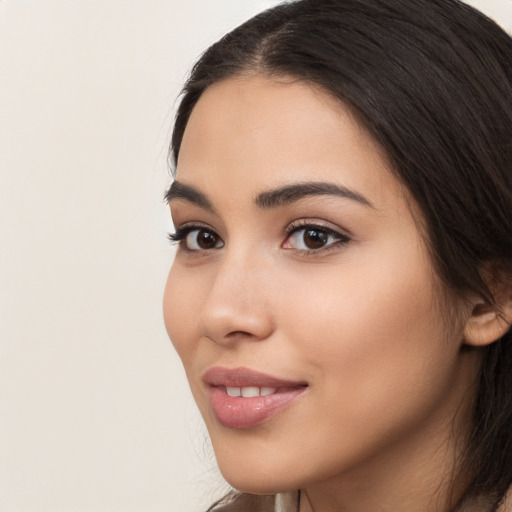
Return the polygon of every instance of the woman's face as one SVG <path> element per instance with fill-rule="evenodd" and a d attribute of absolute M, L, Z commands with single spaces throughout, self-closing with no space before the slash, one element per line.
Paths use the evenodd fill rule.
<path fill-rule="evenodd" d="M 437 281 L 417 222 L 419 215 L 413 217 L 414 203 L 389 169 L 385 156 L 347 108 L 311 85 L 289 79 L 272 80 L 257 76 L 229 79 L 208 88 L 192 112 L 181 146 L 176 182 L 169 194 L 173 220 L 181 241 L 167 283 L 164 302 L 166 328 L 182 360 L 194 395 L 208 429 L 221 471 L 234 487 L 253 493 L 273 493 L 360 474 L 368 475 L 417 462 L 418 470 L 426 472 L 446 440 L 471 372 L 461 349 L 463 321 L 446 321 Z"/>

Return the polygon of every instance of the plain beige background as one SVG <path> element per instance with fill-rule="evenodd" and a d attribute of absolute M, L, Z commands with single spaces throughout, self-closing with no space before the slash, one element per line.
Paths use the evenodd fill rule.
<path fill-rule="evenodd" d="M 200 512 L 224 489 L 213 462 L 202 424 L 190 397 L 181 366 L 168 341 L 161 316 L 161 294 L 173 253 L 165 238 L 170 224 L 161 198 L 169 180 L 165 162 L 174 102 L 188 68 L 201 50 L 232 27 L 276 0 L 0 0 L 0 512 Z M 476 0 L 472 1 L 512 31 L 512 0 Z"/>

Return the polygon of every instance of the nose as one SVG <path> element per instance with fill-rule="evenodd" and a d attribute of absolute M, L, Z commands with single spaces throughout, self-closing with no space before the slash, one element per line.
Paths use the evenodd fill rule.
<path fill-rule="evenodd" d="M 275 329 L 274 315 L 271 306 L 272 301 L 271 278 L 264 263 L 253 258 L 240 255 L 233 257 L 225 257 L 218 265 L 211 281 L 208 294 L 199 315 L 199 327 L 202 335 L 217 343 L 227 345 L 235 344 L 243 340 L 252 341 L 261 341 L 269 337 Z"/>

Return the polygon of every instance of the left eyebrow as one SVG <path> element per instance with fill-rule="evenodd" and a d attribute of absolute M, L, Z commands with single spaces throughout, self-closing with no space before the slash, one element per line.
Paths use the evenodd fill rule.
<path fill-rule="evenodd" d="M 374 205 L 364 196 L 358 192 L 347 187 L 327 182 L 305 182 L 285 186 L 261 193 L 256 197 L 255 202 L 258 207 L 262 209 L 269 209 L 284 206 L 310 196 L 325 195 L 337 196 L 357 202 L 365 206 L 375 209 Z"/>

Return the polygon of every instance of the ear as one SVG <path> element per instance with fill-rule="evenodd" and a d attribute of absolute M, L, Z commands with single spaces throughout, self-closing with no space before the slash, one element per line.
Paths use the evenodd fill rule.
<path fill-rule="evenodd" d="M 469 345 L 476 346 L 486 346 L 501 338 L 510 329 L 512 322 L 512 286 L 509 276 L 499 280 L 494 276 L 487 280 L 488 287 L 494 298 L 494 304 L 490 304 L 486 299 L 479 297 L 472 301 L 471 308 L 471 313 L 466 323 L 464 334 L 464 342 Z"/>

